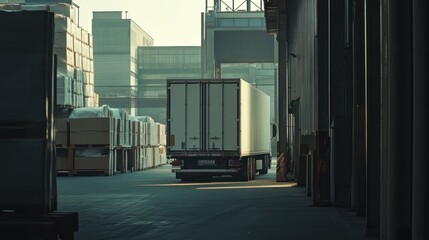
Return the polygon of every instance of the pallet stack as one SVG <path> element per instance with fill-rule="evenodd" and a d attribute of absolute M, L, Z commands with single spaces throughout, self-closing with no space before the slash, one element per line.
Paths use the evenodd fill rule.
<path fill-rule="evenodd" d="M 137 120 L 134 116 L 130 116 L 130 122 L 131 126 L 130 131 L 130 136 L 131 140 L 130 143 L 131 147 L 128 151 L 128 170 L 131 171 L 138 171 L 142 170 L 141 153 L 141 143 L 140 139 L 144 130 L 143 127 L 144 127 L 143 123 Z"/>
<path fill-rule="evenodd" d="M 58 107 L 66 108 L 89 107 L 98 107 L 98 96 L 94 91 L 94 83 L 92 34 L 78 25 L 78 10 L 75 4 L 70 0 L 69 3 L 64 3 L 52 1 L 45 1 L 53 4 L 47 4 L 42 1 L 32 0 L 22 1 L 24 0 L 11 0 L 4 4 L 0 4 L 0 9 L 13 10 L 38 11 L 46 11 L 55 13 L 54 49 L 54 53 L 57 57 L 57 103 Z"/>
<path fill-rule="evenodd" d="M 77 229 L 77 213 L 56 213 L 57 201 L 54 144 L 54 80 L 53 51 L 54 29 L 54 15 L 46 12 L 5 12 L 0 10 L 0 22 L 4 23 L 0 29 L 0 65 L 2 69 L 0 73 L 0 108 L 2 112 L 0 116 L 0 151 L 3 156 L 0 160 L 1 167 L 0 182 L 0 239 L 43 239 L 47 236 L 52 236 L 48 239 L 73 239 L 74 233 Z"/>
<path fill-rule="evenodd" d="M 74 157 L 74 150 L 70 147 L 69 138 L 70 140 L 69 133 L 69 125 L 68 118 L 60 118 L 55 120 L 56 134 L 56 161 L 57 173 L 66 173 L 73 176 L 73 171 L 74 165 L 72 160 Z"/>
<path fill-rule="evenodd" d="M 95 108 L 78 108 L 73 110 L 69 117 L 56 120 L 57 150 L 57 164 L 58 174 L 78 175 L 89 174 L 95 174 L 112 175 L 118 172 L 123 173 L 139 171 L 159 166 L 166 163 L 165 147 L 166 143 L 165 129 L 165 125 L 154 122 L 152 118 L 148 117 L 139 117 L 129 116 L 125 110 L 114 108 L 109 108 L 106 104 L 101 107 Z"/>
<path fill-rule="evenodd" d="M 165 148 L 166 144 L 166 131 L 165 133 L 166 128 L 164 124 L 156 123 L 151 117 L 145 116 L 140 116 L 136 117 L 146 125 L 146 138 L 147 140 L 144 146 L 145 160 L 145 169 L 152 168 L 165 164 L 167 161 Z"/>
<path fill-rule="evenodd" d="M 59 172 L 63 171 L 67 171 L 69 175 L 101 174 L 110 176 L 115 173 L 116 160 L 117 132 L 116 128 L 117 122 L 112 116 L 109 108 L 105 105 L 97 108 L 79 108 L 74 110 L 68 119 L 61 119 L 57 120 L 57 135 L 64 136 L 62 141 L 57 143 L 57 168 Z"/>
<path fill-rule="evenodd" d="M 167 163 L 166 150 L 167 141 L 166 140 L 166 126 L 165 124 L 157 123 L 157 129 L 159 154 L 159 165 L 162 165 Z"/>
<path fill-rule="evenodd" d="M 131 121 L 129 120 L 129 116 L 127 112 L 123 109 L 114 108 L 110 108 L 113 117 L 117 122 L 117 128 L 116 137 L 117 141 L 116 150 L 116 166 L 115 170 L 119 172 L 124 173 L 128 172 L 128 161 L 129 163 L 128 157 L 131 147 L 131 130 L 130 132 L 131 125 Z"/>

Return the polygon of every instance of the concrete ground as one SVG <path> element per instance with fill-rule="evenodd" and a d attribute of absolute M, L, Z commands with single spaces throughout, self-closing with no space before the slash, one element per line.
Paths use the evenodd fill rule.
<path fill-rule="evenodd" d="M 236 182 L 228 177 L 215 178 L 204 181 L 185 183 L 176 180 L 169 164 L 152 170 L 111 176 L 58 177 L 58 189 L 59 211 L 78 211 L 80 228 L 76 235 L 76 239 L 86 239 L 90 240 L 101 239 L 132 239 L 139 240 L 143 239 L 164 240 L 176 239 L 217 240 L 241 239 L 245 240 L 268 239 L 272 240 L 279 239 L 363 239 L 364 218 L 357 218 L 353 212 L 329 207 L 311 207 L 310 197 L 306 197 L 305 188 L 295 187 L 293 183 L 276 183 L 274 166 L 267 175 L 257 176 L 256 180 L 249 182 Z"/>

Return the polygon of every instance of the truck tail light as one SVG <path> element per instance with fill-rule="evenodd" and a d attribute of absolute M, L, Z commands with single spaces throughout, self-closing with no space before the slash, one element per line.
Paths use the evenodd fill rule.
<path fill-rule="evenodd" d="M 182 160 L 174 159 L 171 163 L 172 166 L 175 166 L 179 167 L 183 166 L 183 161 Z"/>

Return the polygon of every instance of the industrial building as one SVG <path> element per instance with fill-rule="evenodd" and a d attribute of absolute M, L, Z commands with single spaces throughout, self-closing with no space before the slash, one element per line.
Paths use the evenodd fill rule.
<path fill-rule="evenodd" d="M 276 35 L 278 43 L 279 139 L 279 155 L 289 151 L 287 132 L 288 119 L 286 110 L 293 99 L 298 107 L 293 112 L 300 117 L 297 125 L 301 130 L 300 159 L 312 158 L 318 183 L 312 193 L 315 204 L 349 208 L 365 219 L 364 236 L 384 239 L 428 239 L 427 221 L 429 216 L 427 204 L 428 197 L 427 156 L 424 151 L 425 139 L 428 129 L 423 114 L 427 114 L 427 83 L 424 72 L 427 61 L 427 30 L 424 26 L 427 19 L 428 2 L 418 0 L 408 1 L 388 0 L 372 1 L 291 1 L 265 0 L 265 15 L 268 32 Z M 302 164 L 310 162 L 296 161 L 295 169 L 301 169 Z M 309 136 L 305 136 L 304 130 L 308 130 Z"/>
<path fill-rule="evenodd" d="M 145 47 L 138 47 L 137 59 L 138 63 L 138 84 L 139 88 L 138 99 L 138 115 L 144 115 L 151 116 L 155 121 L 166 124 L 166 97 L 167 99 L 166 82 L 167 79 L 195 79 L 201 77 L 201 47 L 197 46 L 169 46 L 159 47 L 151 46 Z"/>
<path fill-rule="evenodd" d="M 0 23 L 9 22 L 0 28 L 0 110 L 0 145 L 2 173 L 0 177 L 0 239 L 309 239 L 429 240 L 429 216 L 428 159 L 425 149 L 428 114 L 428 85 L 425 72 L 428 54 L 428 1 L 422 0 L 205 0 L 205 10 L 196 21 L 201 21 L 201 46 L 154 46 L 154 39 L 120 11 L 93 12 L 93 44 L 73 31 L 73 45 L 93 47 L 93 56 L 77 52 L 72 56 L 94 61 L 94 83 L 101 107 L 75 108 L 70 116 L 60 118 L 55 111 L 58 69 L 55 65 L 56 27 L 56 15 L 45 8 L 34 11 L 22 11 L 21 0 L 13 0 L 14 4 L 0 4 Z M 82 72 L 92 73 L 90 63 Z M 95 171 L 105 176 L 86 176 Z M 59 174 L 59 166 L 70 174 Z"/>
<path fill-rule="evenodd" d="M 113 12 L 93 12 L 93 18 L 92 25 L 94 40 L 94 62 L 95 84 L 95 91 L 100 95 L 100 104 L 107 104 L 113 107 L 125 108 L 132 115 L 136 115 L 136 98 L 138 94 L 137 59 L 137 48 L 140 46 L 152 46 L 154 39 L 142 29 L 132 20 L 125 17 L 123 11 L 115 11 Z"/>

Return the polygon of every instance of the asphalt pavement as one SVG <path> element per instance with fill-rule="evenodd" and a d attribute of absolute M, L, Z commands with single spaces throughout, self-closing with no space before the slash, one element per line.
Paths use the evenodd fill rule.
<path fill-rule="evenodd" d="M 183 183 L 175 178 L 169 164 L 158 168 L 144 171 L 110 176 L 88 176 L 58 177 L 58 191 L 59 211 L 79 211 L 79 229 L 75 237 L 79 240 L 113 239 L 136 240 L 148 239 L 155 240 L 193 240 L 211 240 L 304 239 L 363 239 L 364 218 L 357 218 L 353 212 L 329 207 L 312 207 L 310 198 L 306 196 L 305 188 L 295 186 L 294 182 L 279 183 L 275 181 L 275 167 L 271 169 L 267 175 L 257 176 L 256 180 L 248 182 L 235 181 L 229 177 L 219 177 L 200 181 Z"/>

